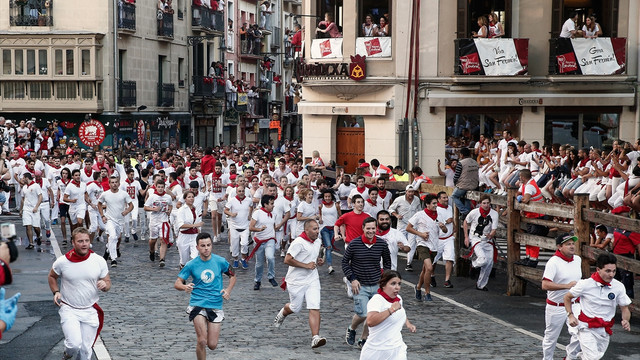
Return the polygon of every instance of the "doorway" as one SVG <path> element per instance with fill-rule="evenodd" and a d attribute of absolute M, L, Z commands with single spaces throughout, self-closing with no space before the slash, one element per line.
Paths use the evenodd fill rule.
<path fill-rule="evenodd" d="M 364 158 L 365 138 L 365 133 L 364 122 L 362 116 L 343 115 L 337 117 L 336 132 L 336 165 L 344 167 L 345 173 L 354 174 L 357 167 L 359 159 Z"/>

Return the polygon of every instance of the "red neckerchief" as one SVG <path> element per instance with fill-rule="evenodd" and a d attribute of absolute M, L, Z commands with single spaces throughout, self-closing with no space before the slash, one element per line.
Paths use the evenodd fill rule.
<path fill-rule="evenodd" d="M 80 182 L 76 182 L 75 180 L 71 180 L 71 183 L 79 188 L 80 186 Z"/>
<path fill-rule="evenodd" d="M 587 158 L 584 159 L 580 161 L 579 166 L 580 167 L 584 167 L 589 160 L 588 156 Z"/>
<path fill-rule="evenodd" d="M 273 167 L 269 167 L 268 170 L 272 172 L 276 171 L 275 170 L 275 166 Z"/>
<path fill-rule="evenodd" d="M 366 186 L 363 186 L 361 191 L 360 189 L 362 188 L 356 187 L 356 189 L 360 194 L 364 193 L 364 192 L 366 188 Z"/>
<path fill-rule="evenodd" d="M 60 169 L 61 167 L 59 164 L 58 166 L 52 165 L 49 164 L 49 166 L 53 167 L 51 168 Z"/>
<path fill-rule="evenodd" d="M 171 185 L 169 186 L 171 190 L 174 186 L 179 185 L 179 183 L 176 179 L 176 181 L 174 181 L 170 184 Z"/>
<path fill-rule="evenodd" d="M 194 223 L 195 222 L 197 218 L 196 211 L 195 207 L 191 207 L 191 211 L 194 219 Z"/>
<path fill-rule="evenodd" d="M 435 221 L 437 217 L 437 211 L 432 211 L 426 208 L 424 210 L 425 214 L 431 218 L 431 219 Z"/>
<path fill-rule="evenodd" d="M 300 177 L 299 176 L 299 174 L 300 173 L 296 172 L 291 171 L 291 174 L 296 178 Z"/>
<path fill-rule="evenodd" d="M 370 205 L 374 207 L 378 205 L 369 198 L 368 200 L 367 198 L 367 201 Z"/>
<path fill-rule="evenodd" d="M 221 177 L 222 173 L 218 173 L 214 172 L 212 174 L 212 179 L 219 178 Z"/>
<path fill-rule="evenodd" d="M 89 177 L 91 176 L 93 172 L 92 168 L 89 168 L 89 172 L 90 171 L 88 174 L 87 169 L 85 166 L 84 171 L 86 176 Z"/>
<path fill-rule="evenodd" d="M 134 183 L 132 182 L 136 180 L 131 180 L 128 178 L 125 179 L 126 183 L 130 184 Z"/>
<path fill-rule="evenodd" d="M 479 207 L 479 209 L 481 217 L 486 218 L 489 214 L 491 210 L 491 208 L 490 208 L 487 210 L 485 210 L 481 207 Z"/>
<path fill-rule="evenodd" d="M 363 243 L 367 245 L 372 245 L 376 243 L 377 239 L 375 235 L 374 235 L 373 239 L 370 240 L 366 238 L 367 237 L 363 234 L 361 237 Z"/>
<path fill-rule="evenodd" d="M 29 187 L 35 183 L 33 180 L 28 184 L 27 183 L 27 187 Z"/>
<path fill-rule="evenodd" d="M 198 178 L 197 174 L 196 176 L 191 176 L 190 174 L 189 178 L 190 180 L 194 180 Z"/>
<path fill-rule="evenodd" d="M 445 206 L 438 202 L 437 205 L 437 206 L 441 208 L 448 209 L 448 206 Z"/>
<path fill-rule="evenodd" d="M 177 178 L 177 180 L 184 189 L 185 185 L 183 178 Z"/>
<path fill-rule="evenodd" d="M 154 189 L 156 195 L 160 196 L 161 197 L 165 195 L 167 193 L 165 192 L 159 193 L 161 192 L 159 192 Z"/>
<path fill-rule="evenodd" d="M 574 259 L 573 254 L 570 258 L 563 255 L 560 251 L 561 250 L 557 250 L 554 254 L 554 255 L 559 257 L 565 261 L 568 262 L 572 262 Z"/>
<path fill-rule="evenodd" d="M 293 196 L 290 197 L 284 196 L 286 200 L 287 199 L 289 201 L 293 201 Z"/>
<path fill-rule="evenodd" d="M 41 177 L 39 181 L 36 177 L 35 182 L 42 187 L 42 186 L 43 181 Z"/>
<path fill-rule="evenodd" d="M 306 232 L 303 231 L 300 235 L 300 237 L 307 241 L 311 243 L 314 243 L 314 240 L 311 240 L 306 233 Z"/>
<path fill-rule="evenodd" d="M 263 211 L 271 218 L 273 217 L 272 212 L 267 211 L 264 207 L 261 207 L 262 212 Z"/>
<path fill-rule="evenodd" d="M 331 207 L 334 203 L 333 201 L 329 202 L 327 202 L 323 200 L 322 199 L 322 204 L 328 207 Z"/>
<path fill-rule="evenodd" d="M 384 236 L 388 233 L 390 232 L 390 228 L 384 231 L 382 231 L 378 228 L 376 232 L 376 235 L 380 237 Z"/>
<path fill-rule="evenodd" d="M 400 300 L 401 299 L 396 296 L 395 298 L 392 298 L 388 295 L 380 288 L 379 288 L 377 292 L 379 294 L 387 301 L 390 303 L 399 302 Z"/>
<path fill-rule="evenodd" d="M 384 190 L 380 190 L 380 188 L 378 193 L 380 198 L 385 199 L 387 194 L 387 190 L 386 189 Z"/>
<path fill-rule="evenodd" d="M 84 261 L 84 260 L 88 259 L 88 258 L 93 251 L 92 250 L 88 250 L 87 254 L 85 256 L 81 256 L 76 253 L 74 249 L 72 249 L 66 253 L 65 256 L 68 260 L 75 263 Z"/>
<path fill-rule="evenodd" d="M 591 277 L 592 279 L 601 284 L 604 286 L 611 286 L 611 283 L 604 282 L 604 281 L 601 277 L 597 271 L 591 275 Z"/>
<path fill-rule="evenodd" d="M 66 183 L 64 179 L 61 179 L 62 183 L 66 186 L 70 181 L 70 179 L 68 179 L 67 178 Z"/>
<path fill-rule="evenodd" d="M 241 198 L 236 195 L 235 197 L 238 201 L 242 203 L 243 200 L 246 199 L 246 195 L 245 197 Z"/>
<path fill-rule="evenodd" d="M 101 185 L 96 181 L 92 181 L 87 183 L 87 187 L 91 185 L 91 184 L 95 184 L 99 186 Z"/>

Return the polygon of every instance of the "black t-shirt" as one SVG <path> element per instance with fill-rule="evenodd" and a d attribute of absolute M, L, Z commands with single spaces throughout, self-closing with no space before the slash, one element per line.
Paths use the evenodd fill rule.
<path fill-rule="evenodd" d="M 137 196 L 138 198 L 138 207 L 140 208 L 144 208 L 145 198 L 146 197 L 142 195 L 141 196 L 139 192 Z M 146 190 L 147 186 L 148 188 L 148 183 L 141 179 L 139 179 L 140 186 L 142 190 Z"/>

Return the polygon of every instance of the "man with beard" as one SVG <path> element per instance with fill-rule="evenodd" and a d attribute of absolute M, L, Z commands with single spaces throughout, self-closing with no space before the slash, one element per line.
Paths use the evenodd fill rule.
<path fill-rule="evenodd" d="M 411 263 L 415 253 L 417 245 L 416 237 L 406 231 L 409 219 L 421 209 L 419 198 L 415 196 L 415 190 L 411 185 L 407 185 L 405 195 L 397 197 L 388 209 L 392 216 L 396 217 L 397 221 L 397 228 L 406 238 L 407 236 L 408 243 L 411 249 L 407 255 L 407 263 L 405 271 L 413 271 Z"/>
<path fill-rule="evenodd" d="M 434 266 L 441 257 L 445 262 L 445 277 L 444 288 L 453 288 L 450 278 L 455 260 L 455 251 L 454 236 L 455 234 L 453 226 L 453 208 L 449 204 L 449 198 L 446 192 L 439 192 L 437 195 L 438 204 L 437 205 L 438 221 L 446 226 L 440 228 L 439 236 L 439 240 L 436 242 L 437 254 L 434 260 Z M 434 288 L 436 285 L 435 276 L 433 273 L 431 283 Z"/>
<path fill-rule="evenodd" d="M 376 236 L 381 239 L 385 240 L 389 249 L 391 260 L 391 270 L 397 270 L 397 258 L 399 249 L 405 252 L 411 251 L 408 245 L 406 237 L 398 230 L 391 227 L 391 216 L 387 210 L 380 210 L 377 215 L 377 227 Z"/>
<path fill-rule="evenodd" d="M 225 206 L 224 213 L 228 216 L 229 230 L 230 251 L 233 259 L 233 268 L 238 268 L 240 262 L 244 270 L 248 270 L 248 265 L 247 261 L 249 240 L 249 222 L 251 214 L 252 205 L 252 201 L 249 197 L 245 196 L 245 185 L 239 185 L 235 190 L 235 196 L 229 198 Z M 241 254 L 241 259 L 238 258 Z"/>

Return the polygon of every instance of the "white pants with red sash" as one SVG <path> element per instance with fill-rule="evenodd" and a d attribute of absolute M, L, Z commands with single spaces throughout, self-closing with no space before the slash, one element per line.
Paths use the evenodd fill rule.
<path fill-rule="evenodd" d="M 74 359 L 82 359 L 90 360 L 92 357 L 92 347 L 96 338 L 99 325 L 99 319 L 98 314 L 95 308 L 91 307 L 83 309 L 74 308 L 63 303 L 60 307 L 59 312 L 62 329 L 65 337 L 64 346 L 65 344 L 65 352 Z"/>
<path fill-rule="evenodd" d="M 546 326 L 542 343 L 543 355 L 543 360 L 554 360 L 554 351 L 556 347 L 557 341 L 563 327 L 566 323 L 568 331 L 571 336 L 570 342 L 566 347 L 566 359 L 576 359 L 580 350 L 580 345 L 578 337 L 578 331 L 577 327 L 571 327 L 568 323 L 567 314 L 563 303 L 558 304 L 554 303 L 553 305 L 547 302 L 545 313 L 545 320 Z M 574 314 L 580 314 L 580 304 L 575 302 L 572 306 L 572 310 Z"/>
<path fill-rule="evenodd" d="M 495 248 L 492 242 L 488 242 L 485 238 L 481 239 L 477 237 L 472 237 L 471 239 L 473 255 L 472 258 L 472 266 L 476 268 L 480 268 L 480 274 L 477 283 L 477 287 L 482 288 L 487 285 L 494 261 L 494 252 Z"/>

